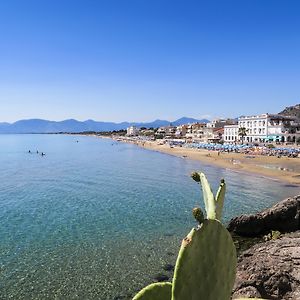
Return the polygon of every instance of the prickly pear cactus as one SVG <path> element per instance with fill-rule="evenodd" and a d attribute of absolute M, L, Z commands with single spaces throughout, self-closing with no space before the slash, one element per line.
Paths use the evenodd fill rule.
<path fill-rule="evenodd" d="M 226 300 L 230 298 L 235 278 L 237 261 L 236 254 L 236 250 L 230 234 L 218 220 L 221 220 L 226 188 L 225 181 L 222 179 L 215 197 L 213 193 L 206 177 L 203 173 L 195 173 L 191 175 L 195 181 L 201 184 L 207 219 L 203 220 L 204 218 L 200 208 L 193 209 L 193 215 L 200 225 L 197 229 L 192 229 L 188 236 L 183 240 L 176 263 L 172 288 L 172 300 L 194 299 L 219 300 Z"/>
<path fill-rule="evenodd" d="M 193 229 L 183 241 L 179 253 L 176 264 L 174 275 L 172 293 L 172 300 L 179 300 L 188 299 L 195 300 L 226 300 L 230 299 L 233 285 L 235 280 L 236 266 L 237 262 L 236 255 L 236 250 L 230 234 L 218 220 L 210 220 L 206 219 L 198 229 Z"/>
<path fill-rule="evenodd" d="M 237 260 L 236 255 L 236 250 L 230 234 L 221 223 L 222 213 L 226 188 L 225 181 L 222 179 L 220 185 L 215 197 L 204 174 L 200 173 L 194 172 L 191 177 L 201 185 L 206 213 L 206 219 L 200 208 L 194 208 L 193 214 L 199 225 L 191 231 L 183 241 L 180 249 L 175 268 L 173 282 L 172 283 L 158 283 L 150 285 L 139 292 L 132 300 L 230 300 L 233 286 L 235 280 Z"/>
<path fill-rule="evenodd" d="M 168 282 L 164 282 L 166 283 L 155 283 L 148 286 L 141 290 L 133 299 L 134 300 L 171 300 L 171 296 L 172 284 Z"/>
<path fill-rule="evenodd" d="M 221 220 L 225 196 L 226 188 L 225 180 L 223 179 L 221 180 L 220 185 L 216 194 L 216 196 L 214 196 L 209 183 L 204 173 L 200 173 L 194 172 L 191 175 L 192 179 L 201 184 L 202 191 L 205 208 L 207 215 L 207 219 L 216 219 Z"/>

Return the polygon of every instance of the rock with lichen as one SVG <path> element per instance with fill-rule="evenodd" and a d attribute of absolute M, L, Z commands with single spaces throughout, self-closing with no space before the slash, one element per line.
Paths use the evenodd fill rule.
<path fill-rule="evenodd" d="M 233 291 L 233 298 L 246 297 L 260 297 L 266 299 L 284 299 L 288 300 L 295 299 L 300 299 L 300 231 L 285 234 L 276 239 L 254 245 L 249 249 L 241 254 L 238 260 L 237 274 L 235 284 Z"/>

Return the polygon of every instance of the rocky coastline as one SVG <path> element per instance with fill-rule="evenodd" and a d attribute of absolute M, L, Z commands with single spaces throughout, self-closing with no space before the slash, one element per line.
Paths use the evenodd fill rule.
<path fill-rule="evenodd" d="M 252 297 L 268 299 L 300 299 L 300 230 L 292 233 L 283 234 L 276 239 L 256 244 L 241 254 L 238 259 L 237 274 L 235 284 L 233 291 L 233 299 L 243 297 Z"/>
<path fill-rule="evenodd" d="M 265 210 L 256 214 L 244 215 L 231 219 L 227 228 L 231 232 L 241 236 L 256 237 L 260 235 L 268 234 L 272 231 L 279 231 L 282 233 L 288 232 L 292 232 L 300 230 L 300 195 L 285 199 L 279 202 L 272 207 Z"/>
<path fill-rule="evenodd" d="M 237 248 L 238 256 L 238 260 L 237 273 L 232 298 L 253 297 L 267 299 L 283 299 L 285 300 L 300 299 L 300 195 L 282 200 L 270 208 L 256 214 L 244 215 L 231 219 L 227 228 L 232 234 Z M 163 272 L 154 277 L 155 281 L 169 281 L 173 275 L 173 265 L 169 264 L 163 267 Z"/>
<path fill-rule="evenodd" d="M 260 297 L 266 299 L 300 299 L 300 195 L 280 201 L 270 208 L 256 214 L 250 215 L 243 215 L 232 219 L 229 223 L 228 230 L 234 234 L 243 237 L 259 238 L 264 241 L 255 244 L 239 255 L 236 280 L 233 292 L 233 298 L 244 297 Z"/>
<path fill-rule="evenodd" d="M 237 248 L 238 260 L 236 279 L 232 294 L 232 299 L 247 297 L 250 298 L 259 298 L 277 300 L 289 300 L 300 299 L 300 195 L 282 200 L 272 207 L 256 214 L 244 215 L 231 219 L 227 228 L 231 233 Z M 156 274 L 152 279 L 156 282 L 169 281 L 173 278 L 174 264 L 167 263 L 163 265 L 161 273 Z M 114 300 L 127 299 L 127 297 L 118 295 Z M 128 295 L 130 299 L 133 295 Z"/>

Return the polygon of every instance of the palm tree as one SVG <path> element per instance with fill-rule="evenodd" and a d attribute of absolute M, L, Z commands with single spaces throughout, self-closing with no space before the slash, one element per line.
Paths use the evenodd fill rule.
<path fill-rule="evenodd" d="M 247 135 L 248 129 L 247 129 L 244 127 L 240 127 L 238 130 L 238 135 L 241 137 L 242 141 L 243 143 L 244 141 L 244 137 Z"/>

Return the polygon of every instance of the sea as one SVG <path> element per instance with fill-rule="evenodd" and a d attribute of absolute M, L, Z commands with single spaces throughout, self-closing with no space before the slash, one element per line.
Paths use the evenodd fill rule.
<path fill-rule="evenodd" d="M 131 299 L 138 290 L 150 283 L 171 277 L 171 269 L 175 262 L 181 241 L 191 228 L 196 225 L 191 213 L 192 209 L 197 206 L 204 207 L 199 185 L 190 178 L 191 171 L 204 171 L 214 190 L 218 187 L 220 179 L 225 178 L 227 186 L 223 220 L 225 224 L 233 217 L 243 213 L 254 213 L 265 208 L 286 197 L 299 194 L 299 187 L 275 180 L 251 174 L 237 172 L 208 165 L 195 161 L 149 150 L 130 144 L 90 136 L 26 134 L 22 135 L 0 135 L 0 299 L 95 299 L 112 300 Z"/>

